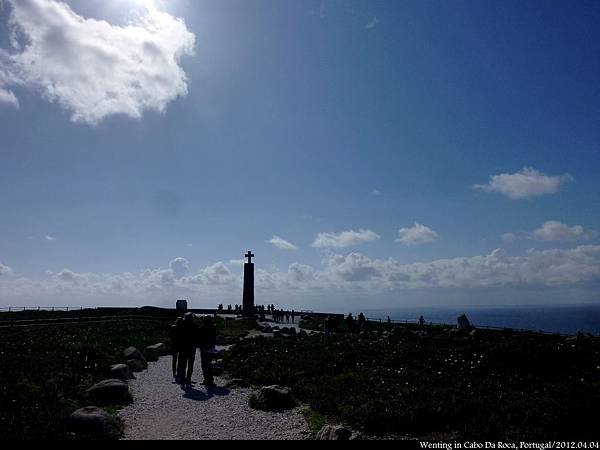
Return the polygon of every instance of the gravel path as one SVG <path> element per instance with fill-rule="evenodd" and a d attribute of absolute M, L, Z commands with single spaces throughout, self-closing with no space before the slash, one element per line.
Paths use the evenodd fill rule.
<path fill-rule="evenodd" d="M 130 388 L 134 397 L 134 403 L 121 411 L 119 415 L 126 424 L 125 440 L 304 440 L 310 435 L 304 418 L 298 409 L 283 413 L 273 413 L 254 410 L 248 406 L 248 399 L 253 391 L 249 389 L 216 387 L 211 389 L 199 384 L 202 379 L 199 354 L 196 361 L 193 380 L 198 382 L 193 389 L 186 392 L 172 382 L 171 369 L 171 357 L 163 357 L 157 362 L 149 364 L 148 370 L 136 375 L 136 380 L 130 381 Z M 222 378 L 216 377 L 217 386 L 222 386 L 226 383 Z"/>

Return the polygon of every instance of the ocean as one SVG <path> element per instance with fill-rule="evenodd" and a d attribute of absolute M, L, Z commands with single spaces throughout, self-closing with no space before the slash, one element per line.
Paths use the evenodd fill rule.
<path fill-rule="evenodd" d="M 372 309 L 363 311 L 367 317 L 375 319 L 387 319 L 388 314 L 392 320 L 405 321 L 416 321 L 422 314 L 426 322 L 456 324 L 457 317 L 462 314 L 466 314 L 472 325 L 498 327 L 550 332 L 565 334 L 575 334 L 579 331 L 596 335 L 600 335 L 600 305 L 555 305 L 549 306 L 537 305 L 535 306 L 479 307 L 473 306 L 451 307 L 419 307 L 384 309 Z"/>

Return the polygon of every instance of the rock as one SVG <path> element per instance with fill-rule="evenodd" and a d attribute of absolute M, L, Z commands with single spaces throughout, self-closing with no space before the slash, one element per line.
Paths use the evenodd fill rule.
<path fill-rule="evenodd" d="M 297 335 L 297 333 L 296 329 L 297 328 L 291 327 L 289 331 L 289 334 L 293 336 Z"/>
<path fill-rule="evenodd" d="M 273 331 L 273 329 L 269 326 L 265 326 L 267 327 L 264 327 L 262 331 L 264 332 L 262 333 L 272 333 Z"/>
<path fill-rule="evenodd" d="M 477 337 L 479 335 L 479 331 L 476 329 L 474 329 L 470 331 L 469 334 L 470 337 Z"/>
<path fill-rule="evenodd" d="M 118 438 L 121 431 L 121 425 L 118 419 L 101 409 L 93 406 L 89 406 L 80 409 L 71 414 L 69 421 L 69 430 L 75 433 L 86 436 L 99 437 Z"/>
<path fill-rule="evenodd" d="M 229 339 L 228 339 L 224 336 L 218 335 L 216 341 L 215 341 L 217 345 L 229 345 Z"/>
<path fill-rule="evenodd" d="M 278 326 L 274 326 L 276 327 L 272 327 L 272 331 L 280 331 L 280 327 Z"/>
<path fill-rule="evenodd" d="M 110 374 L 111 378 L 115 379 L 119 379 L 123 381 L 131 380 L 135 378 L 132 370 L 128 365 L 122 364 L 113 365 L 110 370 Z"/>
<path fill-rule="evenodd" d="M 316 440 L 324 440 L 328 441 L 335 440 L 339 440 L 346 441 L 351 440 L 353 434 L 352 430 L 342 426 L 336 425 L 337 426 L 330 425 L 326 425 L 317 433 Z"/>
<path fill-rule="evenodd" d="M 144 361 L 136 359 L 131 359 L 126 362 L 127 366 L 129 366 L 133 372 L 141 372 L 147 369 L 148 365 L 146 361 L 144 359 Z"/>
<path fill-rule="evenodd" d="M 307 332 L 304 330 L 300 330 L 299 334 L 298 332 L 299 336 L 305 337 L 308 336 Z"/>
<path fill-rule="evenodd" d="M 259 391 L 258 395 L 253 395 L 250 399 L 249 403 L 252 408 L 267 411 L 280 411 L 295 408 L 296 403 L 289 388 L 274 385 L 272 386 L 264 387 Z"/>
<path fill-rule="evenodd" d="M 280 329 L 281 333 L 282 334 L 290 334 L 290 329 L 288 327 L 284 327 Z"/>
<path fill-rule="evenodd" d="M 471 329 L 471 325 L 466 315 L 462 313 L 457 319 L 457 329 L 462 330 L 467 330 Z"/>
<path fill-rule="evenodd" d="M 168 349 L 166 345 L 162 343 L 159 343 L 146 347 L 144 354 L 145 354 L 148 361 L 157 361 L 160 357 L 165 355 L 168 353 Z"/>
<path fill-rule="evenodd" d="M 102 406 L 109 405 L 125 405 L 131 403 L 132 399 L 128 385 L 123 381 L 116 379 L 110 379 L 99 382 L 87 391 L 89 397 L 94 404 Z"/>
<path fill-rule="evenodd" d="M 224 373 L 224 369 L 219 365 L 218 364 L 214 364 L 212 368 L 214 377 L 215 376 L 220 376 Z"/>
<path fill-rule="evenodd" d="M 135 360 L 146 361 L 145 357 L 143 356 L 141 352 L 134 347 L 128 347 L 130 348 L 125 349 L 123 353 L 124 359 L 127 360 Z"/>
<path fill-rule="evenodd" d="M 274 338 L 278 338 L 282 337 L 282 332 L 279 330 L 274 330 L 273 332 L 273 336 Z"/>

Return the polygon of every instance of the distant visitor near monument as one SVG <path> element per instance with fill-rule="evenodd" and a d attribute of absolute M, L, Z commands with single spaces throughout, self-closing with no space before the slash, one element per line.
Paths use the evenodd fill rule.
<path fill-rule="evenodd" d="M 244 274 L 243 297 L 243 313 L 246 315 L 251 315 L 255 313 L 254 294 L 254 263 L 252 263 L 252 258 L 256 256 L 250 251 L 244 256 L 248 258 L 248 262 L 244 264 Z"/>

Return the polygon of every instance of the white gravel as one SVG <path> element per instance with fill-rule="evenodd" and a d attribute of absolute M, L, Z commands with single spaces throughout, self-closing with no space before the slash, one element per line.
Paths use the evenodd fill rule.
<path fill-rule="evenodd" d="M 158 362 L 150 363 L 148 370 L 136 375 L 136 379 L 129 383 L 135 402 L 121 411 L 119 415 L 124 421 L 126 426 L 124 439 L 129 440 L 303 440 L 309 437 L 308 425 L 298 408 L 284 413 L 273 413 L 254 410 L 248 406 L 248 398 L 253 393 L 252 389 L 224 388 L 225 380 L 216 376 L 217 388 L 209 389 L 200 384 L 202 378 L 199 355 L 196 360 L 194 379 L 197 383 L 192 390 L 186 392 L 172 381 L 170 356 L 161 358 Z"/>

